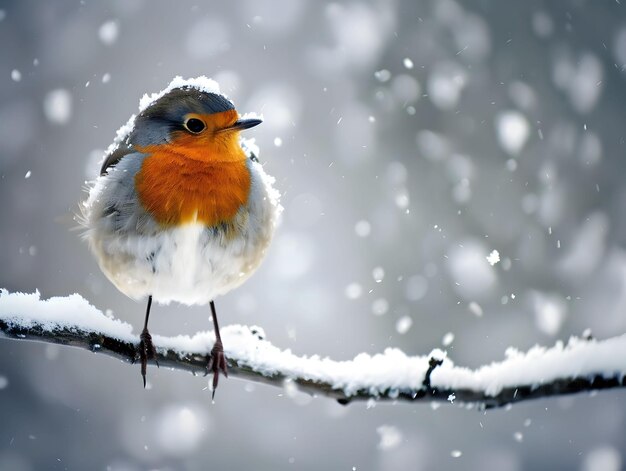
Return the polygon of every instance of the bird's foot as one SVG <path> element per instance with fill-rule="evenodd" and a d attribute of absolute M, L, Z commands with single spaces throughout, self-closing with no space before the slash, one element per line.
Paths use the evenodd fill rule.
<path fill-rule="evenodd" d="M 141 376 L 142 374 L 144 389 L 146 386 L 146 379 L 147 363 L 148 359 L 154 360 L 158 368 L 159 364 L 157 358 L 156 350 L 153 344 L 151 335 L 146 327 L 140 335 L 139 352 L 140 359 L 141 365 Z"/>
<path fill-rule="evenodd" d="M 223 346 L 221 341 L 217 340 L 212 348 L 205 376 L 212 372 L 213 373 L 212 392 L 212 399 L 214 399 L 215 394 L 218 384 L 220 370 L 226 378 L 228 376 L 228 369 L 225 355 L 224 354 Z"/>

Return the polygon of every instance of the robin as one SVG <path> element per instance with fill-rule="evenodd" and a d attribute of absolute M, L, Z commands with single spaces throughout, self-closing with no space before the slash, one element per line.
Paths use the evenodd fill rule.
<path fill-rule="evenodd" d="M 147 300 L 144 326 L 140 336 L 139 352 L 143 382 L 145 388 L 147 360 L 157 358 L 148 325 L 152 301 L 167 304 L 174 301 L 188 305 L 210 305 L 215 334 L 215 342 L 207 363 L 207 374 L 213 372 L 213 396 L 217 387 L 220 372 L 227 376 L 227 364 L 220 335 L 214 299 L 240 285 L 257 269 L 271 241 L 280 211 L 279 194 L 273 187 L 274 179 L 265 173 L 250 145 L 240 138 L 240 132 L 260 124 L 261 119 L 241 117 L 230 100 L 220 92 L 217 83 L 204 77 L 186 80 L 176 77 L 165 90 L 141 100 L 139 114 L 134 116 L 119 130 L 113 143 L 106 152 L 99 176 L 95 181 L 82 208 L 82 224 L 86 228 L 85 237 L 103 272 L 120 291 L 135 300 Z"/>

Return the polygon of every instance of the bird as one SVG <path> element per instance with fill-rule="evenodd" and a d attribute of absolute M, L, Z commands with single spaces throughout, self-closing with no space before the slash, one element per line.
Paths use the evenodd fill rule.
<path fill-rule="evenodd" d="M 206 373 L 213 373 L 212 392 L 214 398 L 221 372 L 227 378 L 228 369 L 216 313 L 215 298 L 239 286 L 253 274 L 263 260 L 274 234 L 281 211 L 280 194 L 274 187 L 275 179 L 267 174 L 258 160 L 258 150 L 253 141 L 243 139 L 239 133 L 262 123 L 259 117 L 239 114 L 232 101 L 220 92 L 218 83 L 204 76 L 188 79 L 176 76 L 164 90 L 141 99 L 139 110 L 118 131 L 114 141 L 105 152 L 99 175 L 88 187 L 88 195 L 80 207 L 80 223 L 84 228 L 83 235 L 103 274 L 126 296 L 146 303 L 144 322 L 138 347 L 144 389 L 148 360 L 158 361 L 148 324 L 152 302 L 167 304 L 175 302 L 187 305 L 210 305 L 215 341 L 207 361 Z"/>

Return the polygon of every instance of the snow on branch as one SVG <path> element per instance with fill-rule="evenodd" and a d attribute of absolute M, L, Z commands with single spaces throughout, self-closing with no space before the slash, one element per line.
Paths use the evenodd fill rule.
<path fill-rule="evenodd" d="M 362 353 L 349 361 L 335 361 L 328 358 L 297 356 L 289 350 L 281 350 L 267 341 L 262 328 L 234 325 L 222 328 L 222 337 L 229 364 L 229 376 L 281 387 L 289 384 L 311 394 L 329 396 L 345 404 L 357 399 L 425 401 L 447 401 L 490 408 L 497 407 L 529 399 L 626 386 L 626 335 L 604 340 L 571 338 L 567 345 L 559 341 L 553 348 L 535 347 L 525 353 L 509 348 L 505 360 L 474 369 L 455 366 L 443 351 L 437 349 L 424 356 L 408 356 L 397 348 L 387 348 L 382 354 L 370 355 Z M 0 289 L 0 335 L 9 338 L 41 341 L 79 347 L 132 362 L 138 357 L 139 337 L 132 333 L 132 327 L 101 312 L 77 294 L 41 300 L 38 292 L 33 294 L 11 293 Z M 203 374 L 214 339 L 213 332 L 201 332 L 191 336 L 164 337 L 153 335 L 160 365 Z"/>

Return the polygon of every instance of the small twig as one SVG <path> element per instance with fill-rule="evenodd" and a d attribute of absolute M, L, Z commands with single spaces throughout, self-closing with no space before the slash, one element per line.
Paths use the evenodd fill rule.
<path fill-rule="evenodd" d="M 443 364 L 443 359 L 437 359 L 432 356 L 429 360 L 429 367 L 425 375 L 423 382 L 424 389 L 427 390 L 431 389 L 431 375 L 435 368 Z"/>

